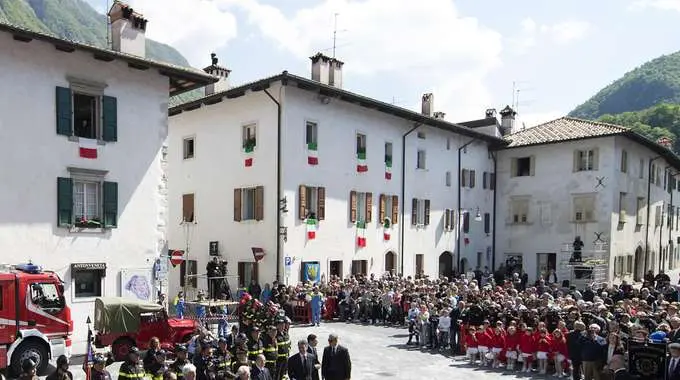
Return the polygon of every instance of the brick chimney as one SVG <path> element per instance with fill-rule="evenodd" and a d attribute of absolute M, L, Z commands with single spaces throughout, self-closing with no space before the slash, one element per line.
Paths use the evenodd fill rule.
<path fill-rule="evenodd" d="M 205 88 L 205 96 L 207 96 L 225 91 L 229 89 L 229 75 L 231 71 L 225 67 L 218 65 L 218 59 L 215 53 L 211 53 L 211 65 L 203 69 L 206 73 L 210 74 L 219 78 L 218 82 L 209 84 Z"/>
<path fill-rule="evenodd" d="M 148 20 L 145 19 L 142 14 L 135 12 L 131 6 L 117 0 L 113 4 L 108 13 L 111 35 L 112 49 L 119 52 L 141 57 L 145 57 L 145 33 Z"/>
<path fill-rule="evenodd" d="M 329 57 L 321 53 L 318 53 L 310 58 L 312 62 L 311 69 L 311 79 L 318 82 L 338 88 L 342 88 L 342 70 L 344 63 L 338 59 Z"/>
<path fill-rule="evenodd" d="M 422 113 L 423 115 L 432 117 L 434 113 L 434 97 L 432 93 L 427 93 L 422 96 Z"/>
<path fill-rule="evenodd" d="M 503 137 L 509 134 L 513 133 L 514 129 L 516 112 L 509 106 L 507 106 L 502 110 L 500 111 L 501 119 L 501 133 Z"/>

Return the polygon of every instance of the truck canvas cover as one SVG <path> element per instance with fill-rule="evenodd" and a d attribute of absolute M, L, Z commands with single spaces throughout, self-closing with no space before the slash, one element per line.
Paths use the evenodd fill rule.
<path fill-rule="evenodd" d="M 163 310 L 162 306 L 157 304 L 132 300 L 123 298 L 112 297 L 110 298 L 97 298 L 95 302 L 95 316 L 94 324 L 95 330 L 101 333 L 115 333 L 136 332 L 140 324 L 140 314 L 158 312 Z"/>

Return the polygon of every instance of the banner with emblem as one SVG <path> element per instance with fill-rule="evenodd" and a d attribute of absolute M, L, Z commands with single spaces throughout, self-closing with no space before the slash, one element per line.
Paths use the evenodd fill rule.
<path fill-rule="evenodd" d="M 628 363 L 630 363 L 629 374 L 647 379 L 665 379 L 666 357 L 666 343 L 649 343 L 629 340 L 628 345 Z"/>
<path fill-rule="evenodd" d="M 308 262 L 304 264 L 304 275 L 303 277 L 305 282 L 316 283 L 320 281 L 320 263 L 316 262 Z"/>

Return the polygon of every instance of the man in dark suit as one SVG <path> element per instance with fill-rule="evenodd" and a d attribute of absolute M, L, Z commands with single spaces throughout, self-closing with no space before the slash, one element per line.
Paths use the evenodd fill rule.
<path fill-rule="evenodd" d="M 632 375 L 626 370 L 625 365 L 625 360 L 623 355 L 614 355 L 610 361 L 609 365 L 609 369 L 613 371 L 613 375 L 612 380 L 633 380 Z"/>
<path fill-rule="evenodd" d="M 318 340 L 316 334 L 309 334 L 307 338 L 308 347 L 307 352 L 314 355 L 316 359 L 315 364 L 320 366 L 319 357 L 317 350 Z M 320 380 L 318 369 L 319 367 L 315 366 L 312 375 L 312 380 Z"/>
<path fill-rule="evenodd" d="M 251 371 L 251 380 L 273 380 L 273 377 L 268 368 L 265 367 L 266 359 L 263 354 L 259 354 L 256 359 L 255 364 Z"/>
<path fill-rule="evenodd" d="M 288 377 L 292 380 L 313 380 L 313 373 L 317 365 L 318 359 L 312 354 L 308 353 L 308 345 L 306 340 L 300 340 L 298 343 L 298 353 L 292 356 L 288 360 Z"/>
<path fill-rule="evenodd" d="M 667 359 L 667 371 L 666 380 L 680 380 L 680 343 L 676 342 L 668 344 L 670 355 Z"/>
<path fill-rule="evenodd" d="M 329 345 L 324 349 L 322 364 L 322 378 L 325 380 L 349 380 L 351 377 L 351 361 L 348 351 L 345 347 L 338 345 L 338 336 L 335 334 L 330 334 L 328 340 Z"/>

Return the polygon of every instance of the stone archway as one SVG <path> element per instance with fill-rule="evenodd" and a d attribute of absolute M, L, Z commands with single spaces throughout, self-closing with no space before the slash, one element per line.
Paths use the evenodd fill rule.
<path fill-rule="evenodd" d="M 385 255 L 385 266 L 384 268 L 385 272 L 394 274 L 396 269 L 396 255 L 393 251 L 388 251 Z"/>
<path fill-rule="evenodd" d="M 644 266 L 644 253 L 642 247 L 639 245 L 635 251 L 634 258 L 634 281 L 641 281 L 644 276 L 645 269 Z"/>
<path fill-rule="evenodd" d="M 453 261 L 454 261 L 452 253 L 448 251 L 446 251 L 439 255 L 439 273 L 438 271 L 439 276 L 444 276 L 448 278 L 452 278 L 453 272 Z"/>

